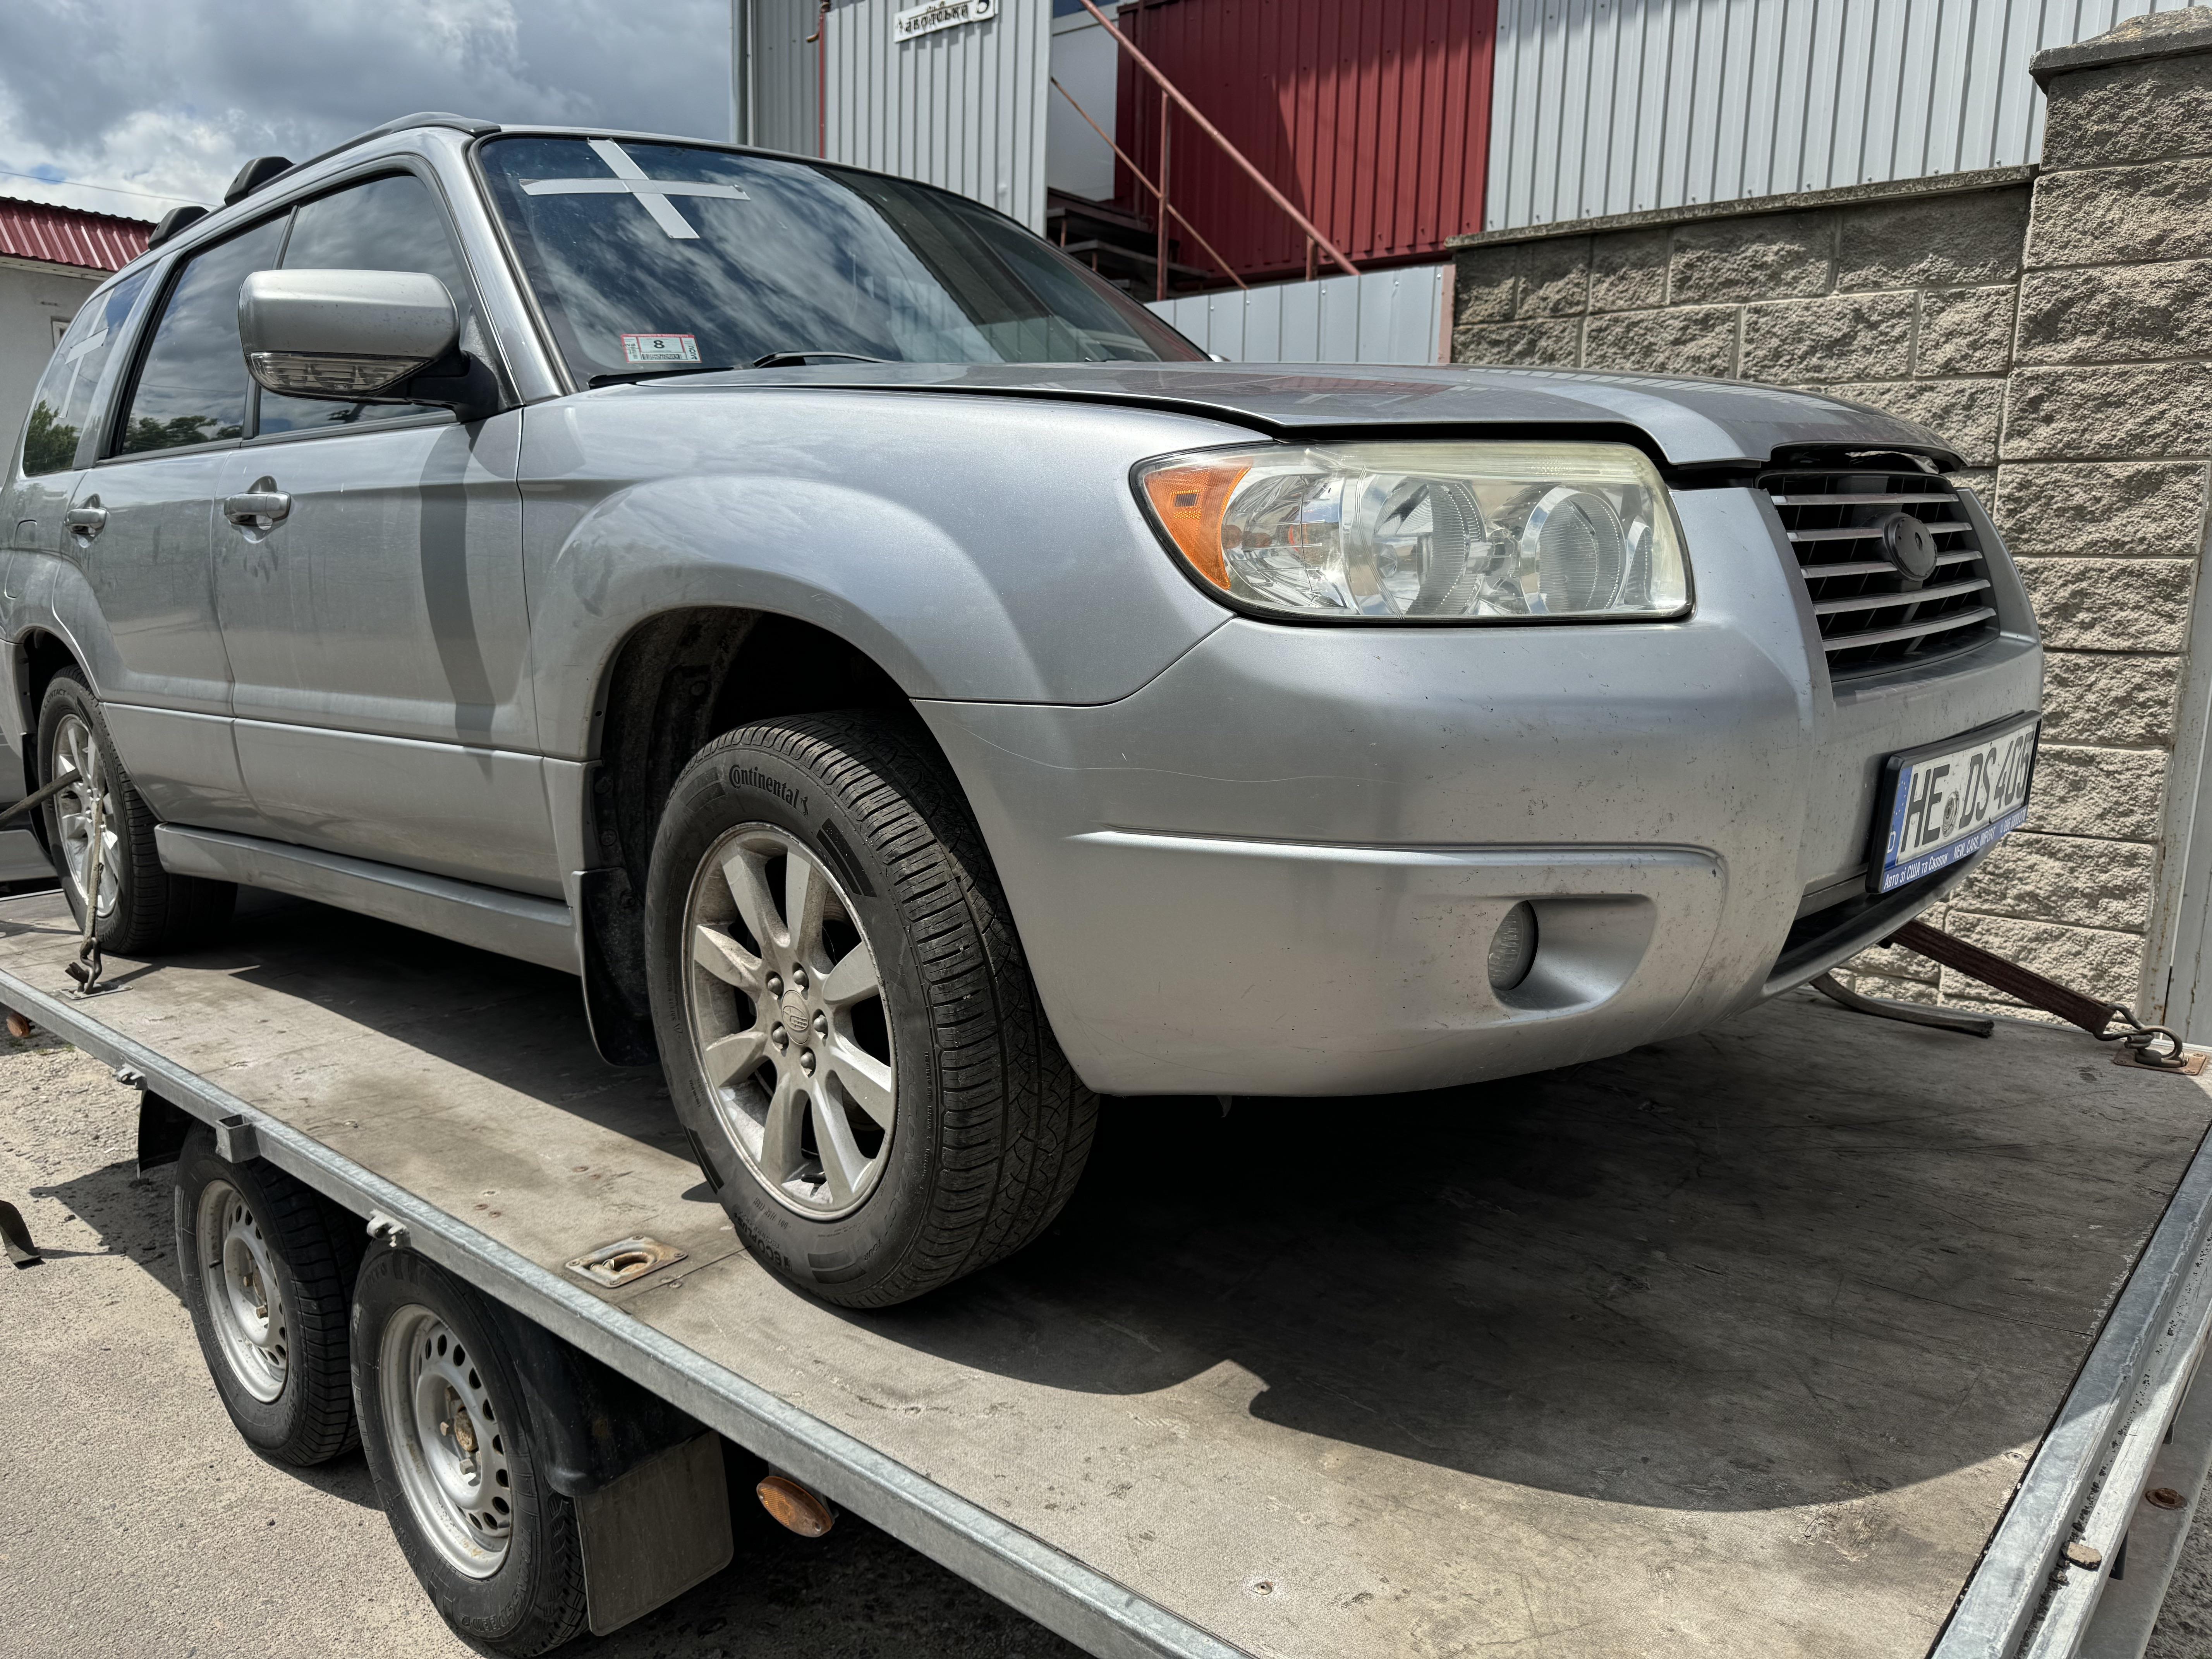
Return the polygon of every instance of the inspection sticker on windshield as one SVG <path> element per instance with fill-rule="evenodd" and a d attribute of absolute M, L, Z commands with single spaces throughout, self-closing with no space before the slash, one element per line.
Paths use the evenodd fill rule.
<path fill-rule="evenodd" d="M 1869 884 L 1883 894 L 1972 857 L 2019 825 L 2026 817 L 2039 722 L 2032 716 L 2002 722 L 1975 732 L 1891 756 L 1887 760 L 1875 818 L 1877 842 Z"/>
<path fill-rule="evenodd" d="M 664 334 L 626 333 L 621 336 L 625 361 L 632 364 L 697 363 L 702 361 L 695 335 L 688 334 Z"/>

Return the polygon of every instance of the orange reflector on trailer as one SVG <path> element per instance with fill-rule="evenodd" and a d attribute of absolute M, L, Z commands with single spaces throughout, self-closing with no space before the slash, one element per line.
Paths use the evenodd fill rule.
<path fill-rule="evenodd" d="M 757 1495 L 770 1516 L 787 1529 L 804 1537 L 818 1538 L 831 1531 L 836 1516 L 827 1502 L 807 1488 L 787 1476 L 772 1473 L 757 1484 Z"/>

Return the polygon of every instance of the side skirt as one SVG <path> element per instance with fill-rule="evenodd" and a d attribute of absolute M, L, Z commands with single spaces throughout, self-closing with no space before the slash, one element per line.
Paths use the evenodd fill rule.
<path fill-rule="evenodd" d="M 580 972 L 573 916 L 565 904 L 379 863 L 243 836 L 163 824 L 155 832 L 161 861 L 169 873 L 227 881 L 311 899 L 399 924 L 460 943 L 573 974 Z"/>

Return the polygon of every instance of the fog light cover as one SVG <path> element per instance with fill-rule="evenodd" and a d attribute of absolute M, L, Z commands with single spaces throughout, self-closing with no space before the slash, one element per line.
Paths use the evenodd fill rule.
<path fill-rule="evenodd" d="M 1458 623 L 1558 619 L 1661 619 L 1685 615 L 1690 605 L 1689 573 L 1666 488 L 1650 459 L 1631 445 L 1603 443 L 1354 442 L 1305 446 L 1271 444 L 1160 457 L 1136 470 L 1139 492 L 1160 530 L 1196 577 L 1231 600 L 1263 614 L 1361 621 Z"/>
<path fill-rule="evenodd" d="M 1531 971 L 1538 945 L 1537 917 L 1532 905 L 1524 901 L 1514 905 L 1501 921 L 1491 941 L 1488 955 L 1488 981 L 1493 991 L 1508 991 L 1520 985 Z"/>

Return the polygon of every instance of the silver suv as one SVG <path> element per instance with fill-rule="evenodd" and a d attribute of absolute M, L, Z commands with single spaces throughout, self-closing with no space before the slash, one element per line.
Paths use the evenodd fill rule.
<path fill-rule="evenodd" d="M 1699 1028 L 1819 973 L 1940 897 L 2025 811 L 2042 668 L 2033 619 L 1996 532 L 1934 434 L 1853 404 L 1735 384 L 1562 373 L 1222 365 L 1006 217 L 925 185 L 805 159 L 672 139 L 415 116 L 300 166 L 250 167 L 223 207 L 172 233 L 88 303 L 57 351 L 8 478 L 1 719 L 26 791 L 64 778 L 40 830 L 70 898 L 110 951 L 143 955 L 206 939 L 242 883 L 347 907 L 579 975 L 593 1038 L 611 1062 L 662 1065 L 696 1158 L 755 1255 L 797 1285 L 855 1306 L 906 1299 L 1020 1248 L 1066 1200 L 1104 1092 L 1346 1096 L 1456 1085 L 1574 1062 Z M 1417 1157 L 1380 1127 L 1315 1156 Z"/>

